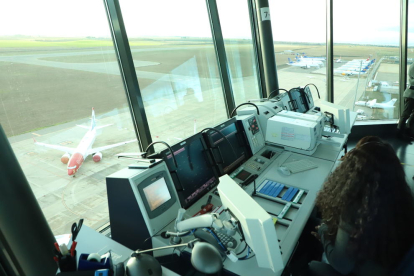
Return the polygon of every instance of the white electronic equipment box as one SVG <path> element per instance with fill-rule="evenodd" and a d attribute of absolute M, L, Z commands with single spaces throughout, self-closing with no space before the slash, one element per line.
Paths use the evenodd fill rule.
<path fill-rule="evenodd" d="M 111 175 L 106 178 L 108 202 L 112 239 L 133 250 L 152 248 L 152 242 L 146 239 L 154 235 L 176 218 L 178 210 L 181 208 L 175 188 L 166 164 L 163 161 L 158 164 L 150 168 L 144 169 L 131 169 L 127 168 L 119 171 Z"/>
<path fill-rule="evenodd" d="M 322 138 L 322 134 L 324 127 L 325 122 L 325 118 L 321 113 L 320 116 L 319 116 L 315 114 L 308 114 L 295 112 L 291 111 L 284 110 L 280 112 L 277 115 L 288 118 L 304 120 L 317 123 L 317 131 L 318 139 Z"/>
<path fill-rule="evenodd" d="M 260 150 L 265 146 L 265 142 L 262 130 L 258 122 L 257 116 L 256 114 L 252 114 L 250 115 L 243 115 L 241 116 L 237 115 L 236 118 L 239 124 L 242 124 L 244 130 L 246 134 L 249 145 L 253 154 L 257 153 Z"/>
<path fill-rule="evenodd" d="M 333 133 L 326 133 L 327 135 L 338 136 L 340 137 L 346 134 L 350 134 L 353 122 L 352 124 L 350 117 L 350 110 L 342 106 L 325 101 L 321 100 L 320 103 L 322 113 L 323 111 L 325 114 L 329 113 L 331 117 L 332 115 L 333 124 L 339 128 L 340 135 Z"/>
<path fill-rule="evenodd" d="M 309 155 L 313 154 L 316 150 L 318 143 L 319 123 L 299 119 L 294 119 L 281 116 L 274 116 L 268 120 L 268 125 L 266 135 L 266 142 L 283 147 L 287 150 Z"/>

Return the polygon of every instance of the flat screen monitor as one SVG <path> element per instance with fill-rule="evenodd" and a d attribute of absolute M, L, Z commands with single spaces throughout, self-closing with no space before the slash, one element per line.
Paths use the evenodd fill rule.
<path fill-rule="evenodd" d="M 278 275 L 282 273 L 284 266 L 279 246 L 278 240 L 274 223 L 271 216 L 249 195 L 232 179 L 227 174 L 220 178 L 220 183 L 218 187 L 220 198 L 224 207 L 228 209 L 231 213 L 240 223 L 245 240 L 248 246 L 253 250 L 258 266 L 262 268 L 268 268 Z"/>
<path fill-rule="evenodd" d="M 208 146 L 212 149 L 215 161 L 219 166 L 219 175 L 229 174 L 246 161 L 253 155 L 243 133 L 238 127 L 236 118 L 232 118 L 214 128 L 222 134 L 220 134 L 213 130 L 208 130 L 205 134 Z M 227 138 L 228 142 L 223 138 L 223 134 Z"/>
<path fill-rule="evenodd" d="M 168 167 L 176 189 L 182 208 L 186 209 L 207 193 L 210 189 L 218 184 L 218 176 L 217 171 L 214 167 L 214 163 L 201 133 L 198 133 L 177 144 L 171 146 L 175 159 L 179 167 L 175 167 L 171 152 L 168 148 L 160 152 L 159 154 L 164 160 Z"/>

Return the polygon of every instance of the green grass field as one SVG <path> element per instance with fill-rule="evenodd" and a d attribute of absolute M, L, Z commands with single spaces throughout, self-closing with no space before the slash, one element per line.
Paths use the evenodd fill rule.
<path fill-rule="evenodd" d="M 50 40 L 44 39 L 34 40 L 36 39 L 12 40 L 0 39 L 0 48 L 28 48 L 51 47 L 62 47 L 69 48 L 67 47 L 78 48 L 106 47 L 113 47 L 113 43 L 111 39 L 106 40 L 84 39 L 76 39 L 72 40 L 62 39 L 56 39 Z M 162 41 L 131 41 L 129 46 L 153 46 L 162 45 L 165 43 Z"/>

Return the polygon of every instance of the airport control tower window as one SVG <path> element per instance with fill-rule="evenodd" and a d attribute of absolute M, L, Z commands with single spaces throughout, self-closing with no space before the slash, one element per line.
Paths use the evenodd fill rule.
<path fill-rule="evenodd" d="M 269 1 L 270 13 L 276 60 L 279 87 L 288 90 L 294 87 L 303 86 L 309 83 L 313 83 L 318 87 L 322 99 L 327 99 L 326 86 L 326 0 L 320 0 L 310 1 L 306 0 L 299 0 L 295 1 Z M 318 106 L 318 97 L 315 89 L 311 87 L 312 96 L 315 101 L 315 105 Z"/>
<path fill-rule="evenodd" d="M 378 1 L 372 0 L 335 1 L 333 8 L 334 52 L 334 102 L 347 107 L 358 113 L 357 120 L 363 121 L 369 120 L 399 119 L 399 62 L 399 54 L 400 18 L 399 13 L 400 1 L 396 0 L 385 1 L 383 5 L 378 5 Z"/>
<path fill-rule="evenodd" d="M 411 66 L 414 61 L 414 1 L 410 0 L 408 6 L 408 12 L 409 10 L 408 19 L 408 39 L 407 60 L 407 86 L 411 84 L 409 80 L 408 69 Z"/>
<path fill-rule="evenodd" d="M 145 61 L 145 65 L 136 69 L 137 76 L 153 141 L 162 140 L 172 145 L 198 132 L 206 127 L 210 127 L 219 123 L 227 118 L 225 104 L 220 80 L 207 10 L 205 1 L 182 0 L 176 1 L 165 0 L 159 1 L 127 1 L 121 0 L 120 4 L 133 58 L 135 60 Z"/>
<path fill-rule="evenodd" d="M 3 1 L 0 22 L 0 33 L 0 123 L 5 131 L 26 177 L 52 230 L 55 235 L 70 233 L 72 223 L 84 217 L 84 224 L 94 229 L 109 221 L 105 180 L 106 176 L 123 168 L 131 162 L 118 160 L 114 155 L 121 152 L 135 152 L 139 149 L 119 69 L 103 2 L 78 0 L 64 1 L 43 0 L 37 1 L 23 0 Z M 152 64 L 148 59 L 136 60 L 136 68 L 142 68 Z"/>
<path fill-rule="evenodd" d="M 222 31 L 224 40 L 227 58 L 229 65 L 234 97 L 236 105 L 246 102 L 252 99 L 256 99 L 260 98 L 259 93 L 259 88 L 258 84 L 256 63 L 254 53 L 249 15 L 248 6 L 247 1 L 231 0 L 219 0 L 217 3 Z"/>

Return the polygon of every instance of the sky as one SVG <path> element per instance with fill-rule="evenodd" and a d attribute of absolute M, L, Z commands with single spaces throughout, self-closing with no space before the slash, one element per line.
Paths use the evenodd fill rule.
<path fill-rule="evenodd" d="M 0 25 L 8 28 L 0 28 L 0 36 L 21 35 L 48 37 L 111 37 L 103 0 L 13 0 L 2 3 L 2 15 L 0 19 Z M 119 0 L 121 7 L 128 36 L 133 37 L 153 36 L 157 37 L 170 36 L 203 37 L 211 37 L 211 33 L 205 0 L 160 0 L 156 1 L 142 0 Z M 399 45 L 399 0 L 387 0 L 380 3 L 376 0 L 334 0 L 334 43 L 352 43 L 390 45 Z M 273 38 L 276 41 L 315 42 L 325 43 L 326 7 L 325 0 L 269 0 Z M 235 0 L 217 0 L 223 34 L 225 38 L 251 38 L 247 1 Z M 414 41 L 414 15 L 409 21 L 409 41 Z M 414 10 L 414 0 L 410 0 L 410 10 Z"/>

